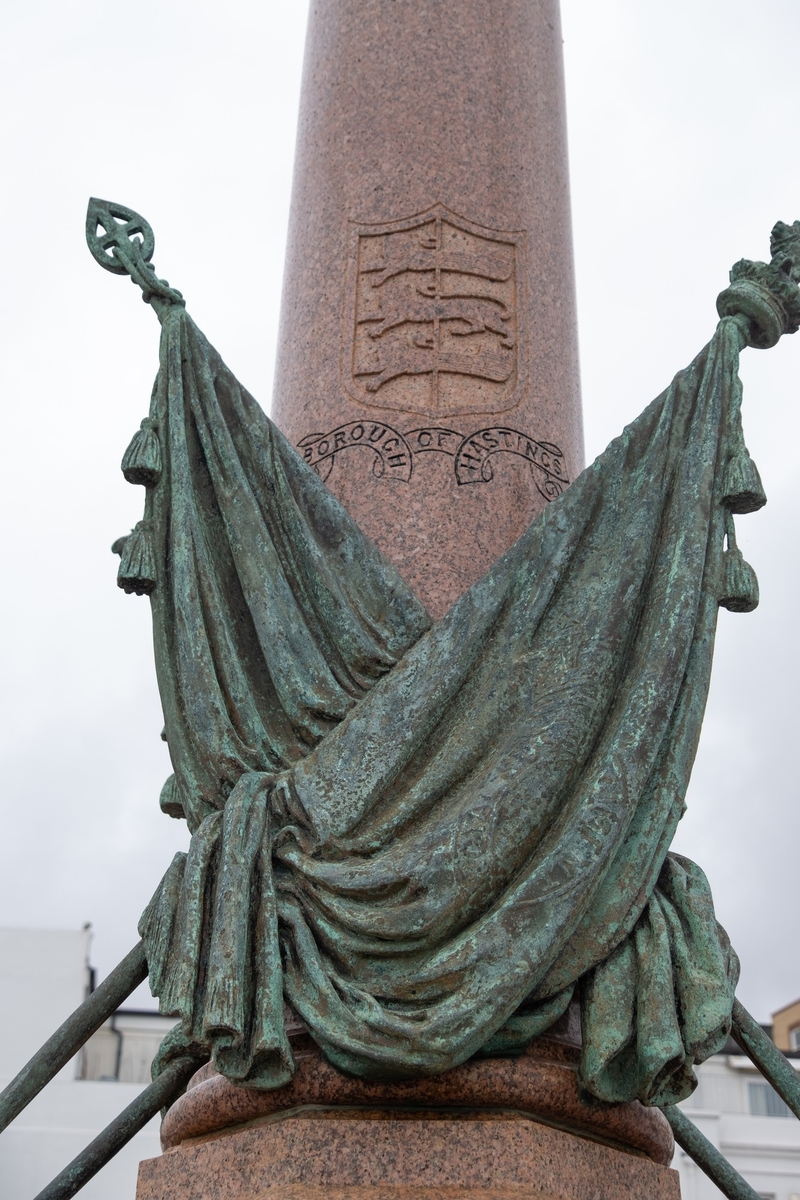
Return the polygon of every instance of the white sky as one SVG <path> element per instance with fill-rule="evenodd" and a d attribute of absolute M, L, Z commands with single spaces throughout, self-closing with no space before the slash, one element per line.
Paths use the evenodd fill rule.
<path fill-rule="evenodd" d="M 136 940 L 136 921 L 176 849 L 186 845 L 184 825 L 160 815 L 157 792 L 169 771 L 152 663 L 148 603 L 118 591 L 109 543 L 140 519 L 143 492 L 123 482 L 118 461 L 146 409 L 157 364 L 158 321 L 129 282 L 100 271 L 84 246 L 83 223 L 88 195 L 116 200 L 142 212 L 156 230 L 156 270 L 185 293 L 191 313 L 243 382 L 266 406 L 270 395 L 307 3 L 142 0 L 133 6 L 98 0 L 5 0 L 0 8 L 0 117 L 4 167 L 0 205 L 2 432 L 0 436 L 0 672 L 3 710 L 0 725 L 0 924 L 74 928 L 90 920 L 95 928 L 93 959 L 104 975 Z M 587 452 L 593 458 L 690 360 L 714 331 L 716 297 L 738 257 L 765 258 L 772 223 L 800 217 L 799 5 L 796 0 L 562 0 Z M 795 768 L 800 636 L 793 606 L 800 584 L 797 538 L 800 337 L 767 352 L 744 352 L 745 433 L 771 499 L 764 512 L 738 521 L 741 545 L 761 578 L 762 605 L 750 616 L 721 613 L 711 700 L 677 849 L 702 864 L 712 883 L 718 912 L 743 960 L 740 997 L 759 1019 L 800 994 L 798 787 Z"/>

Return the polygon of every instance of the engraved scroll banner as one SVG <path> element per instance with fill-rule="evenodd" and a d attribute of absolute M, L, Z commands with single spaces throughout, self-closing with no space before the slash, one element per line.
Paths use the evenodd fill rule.
<path fill-rule="evenodd" d="M 356 226 L 346 308 L 344 387 L 355 400 L 372 407 L 429 414 L 498 413 L 515 406 L 521 394 L 524 334 L 520 326 L 520 284 L 524 234 L 497 231 L 473 224 L 439 204 L 414 217 L 385 225 Z"/>
<path fill-rule="evenodd" d="M 552 443 L 536 441 L 515 429 L 503 427 L 494 427 L 481 430 L 464 439 L 455 456 L 455 472 L 459 484 L 491 481 L 494 473 L 492 457 L 498 453 L 507 452 L 523 457 L 534 466 L 533 477 L 538 490 L 548 501 L 557 498 L 569 484 L 562 451 Z"/>
<path fill-rule="evenodd" d="M 457 485 L 489 483 L 495 478 L 492 457 L 503 452 L 518 456 L 530 463 L 535 484 L 541 495 L 548 501 L 556 499 L 569 484 L 563 453 L 555 444 L 534 439 L 514 428 L 499 426 L 481 429 L 466 436 L 452 428 L 432 425 L 401 432 L 382 422 L 363 421 L 349 423 L 324 434 L 309 434 L 297 444 L 305 460 L 324 481 L 330 476 L 338 454 L 354 447 L 373 451 L 372 474 L 378 478 L 392 478 L 409 483 L 413 472 L 415 456 L 433 452 L 452 458 Z"/>
<path fill-rule="evenodd" d="M 352 448 L 363 448 L 373 452 L 372 472 L 378 479 L 385 476 L 406 482 L 410 479 L 412 468 L 412 453 L 403 435 L 387 425 L 367 420 L 363 422 L 350 422 L 326 434 L 310 434 L 303 438 L 298 444 L 305 460 L 323 480 L 327 480 L 334 464 L 336 454 Z"/>

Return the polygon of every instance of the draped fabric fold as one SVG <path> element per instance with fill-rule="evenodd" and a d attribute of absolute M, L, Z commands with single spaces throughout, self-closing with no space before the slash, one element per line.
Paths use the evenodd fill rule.
<path fill-rule="evenodd" d="M 211 1047 L 219 1070 L 248 1086 L 278 1087 L 293 1070 L 278 1000 L 281 990 L 336 1067 L 365 1077 L 390 1078 L 443 1071 L 476 1054 L 518 1051 L 563 1012 L 580 980 L 585 1042 L 582 1085 L 599 1099 L 662 1102 L 692 1090 L 691 1064 L 717 1048 L 727 1031 L 738 964 L 716 922 L 702 872 L 667 852 L 683 807 L 706 701 L 720 588 L 725 520 L 719 481 L 731 455 L 730 418 L 742 334 L 734 318 L 723 319 L 711 343 L 434 627 L 391 569 L 236 383 L 185 314 L 175 309 L 166 319 L 156 408 L 165 466 L 147 511 L 160 549 L 159 581 L 152 597 L 159 676 L 171 756 L 194 836 L 189 855 L 174 864 L 141 921 L 154 993 L 182 1020 L 180 1038 Z"/>
<path fill-rule="evenodd" d="M 657 886 L 631 935 L 582 980 L 581 1009 L 583 1040 L 581 1075 L 584 1086 L 594 1097 L 611 1102 L 632 1099 L 632 1083 L 636 1097 L 647 1103 L 670 1104 L 686 1097 L 696 1086 L 692 1066 L 721 1049 L 727 1039 L 739 965 L 725 932 L 716 922 L 708 881 L 697 866 L 679 855 L 667 855 Z"/>
<path fill-rule="evenodd" d="M 147 492 L 146 524 L 153 530 L 158 583 L 152 595 L 156 665 L 179 801 L 193 832 L 208 813 L 221 808 L 243 771 L 278 771 L 301 759 L 401 657 L 430 624 L 427 614 L 388 561 L 366 538 L 239 383 L 182 308 L 171 308 L 164 319 L 159 370 L 149 420 L 159 431 L 163 464 L 159 484 Z"/>

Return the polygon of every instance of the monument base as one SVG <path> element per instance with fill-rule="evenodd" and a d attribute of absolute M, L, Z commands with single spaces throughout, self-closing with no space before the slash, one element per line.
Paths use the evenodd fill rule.
<path fill-rule="evenodd" d="M 677 1173 L 647 1159 L 537 1122 L 525 1113 L 491 1111 L 448 1113 L 440 1111 L 361 1110 L 315 1111 L 311 1108 L 282 1114 L 178 1147 L 141 1164 L 137 1200 L 378 1200 L 443 1200 L 466 1194 L 479 1200 L 529 1200 L 681 1200 Z"/>
<path fill-rule="evenodd" d="M 294 1046 L 298 1070 L 290 1085 L 271 1093 L 236 1087 L 207 1067 L 198 1072 L 185 1095 L 169 1111 L 162 1127 L 163 1155 L 140 1164 L 137 1200 L 342 1200 L 450 1200 L 467 1193 L 476 1200 L 640 1200 L 680 1200 L 678 1175 L 668 1167 L 673 1151 L 671 1131 L 661 1112 L 634 1104 L 586 1108 L 579 1099 L 575 1069 L 577 1052 L 571 1047 L 541 1038 L 519 1058 L 473 1060 L 454 1070 L 432 1078 L 382 1085 L 344 1076 L 328 1065 L 309 1038 Z"/>

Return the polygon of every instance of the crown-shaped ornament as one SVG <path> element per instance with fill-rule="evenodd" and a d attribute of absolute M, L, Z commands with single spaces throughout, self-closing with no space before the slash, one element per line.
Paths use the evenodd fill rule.
<path fill-rule="evenodd" d="M 775 345 L 782 335 L 796 332 L 800 326 L 800 220 L 790 225 L 779 221 L 773 228 L 770 241 L 771 261 L 767 263 L 743 259 L 734 265 L 730 273 L 731 285 L 717 297 L 717 310 L 720 316 L 743 316 L 747 322 L 747 343 L 756 348 L 766 349 Z"/>

